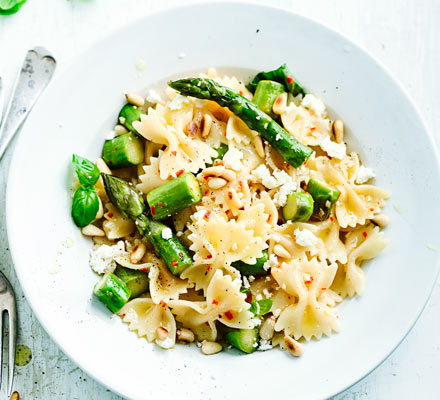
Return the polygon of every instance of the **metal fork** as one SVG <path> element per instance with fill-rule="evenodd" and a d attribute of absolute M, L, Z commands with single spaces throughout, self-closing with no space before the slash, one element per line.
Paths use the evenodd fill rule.
<path fill-rule="evenodd" d="M 0 80 L 0 160 L 12 139 L 28 115 L 33 106 L 51 79 L 55 69 L 56 63 L 55 59 L 47 50 L 42 47 L 37 47 L 28 51 L 22 66 L 4 117 L 2 120 L 4 93 L 1 77 Z M 9 326 L 8 364 L 8 395 L 11 396 L 14 376 L 17 326 L 16 306 L 14 292 L 10 283 L 0 270 L 0 388 L 2 379 L 2 355 L 3 333 L 3 314 L 7 313 Z"/>

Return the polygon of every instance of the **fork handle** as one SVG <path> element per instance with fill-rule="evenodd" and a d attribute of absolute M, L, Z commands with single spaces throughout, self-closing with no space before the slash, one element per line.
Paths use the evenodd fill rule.
<path fill-rule="evenodd" d="M 42 47 L 35 47 L 27 53 L 17 80 L 15 86 L 14 90 L 1 126 L 0 127 L 0 161 L 3 156 L 7 147 L 18 130 L 26 118 L 36 101 L 51 79 L 56 67 L 56 61 L 49 51 Z"/>

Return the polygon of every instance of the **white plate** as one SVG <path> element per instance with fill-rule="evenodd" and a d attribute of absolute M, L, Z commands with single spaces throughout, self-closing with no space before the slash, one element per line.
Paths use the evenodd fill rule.
<path fill-rule="evenodd" d="M 154 14 L 120 30 L 94 46 L 53 83 L 40 100 L 21 133 L 10 171 L 7 196 L 8 234 L 17 273 L 28 300 L 45 329 L 64 351 L 86 372 L 116 392 L 133 399 L 232 399 L 245 395 L 251 399 L 273 398 L 317 399 L 335 394 L 360 379 L 378 365 L 402 340 L 416 320 L 428 298 L 437 274 L 437 254 L 427 248 L 428 243 L 440 247 L 437 223 L 440 219 L 439 172 L 433 141 L 414 106 L 402 90 L 378 62 L 352 42 L 320 24 L 288 12 L 260 5 L 219 3 L 184 7 Z M 272 69 L 286 61 L 300 82 L 311 92 L 323 98 L 333 115 L 345 120 L 350 148 L 359 151 L 365 164 L 377 170 L 377 184 L 392 191 L 393 195 L 386 210 L 391 217 L 391 225 L 385 230 L 391 244 L 377 259 L 365 266 L 367 281 L 366 293 L 363 297 L 345 301 L 341 306 L 342 333 L 306 345 L 305 355 L 297 360 L 278 350 L 243 356 L 226 352 L 207 358 L 194 346 L 180 346 L 171 351 L 161 350 L 130 332 L 124 324 L 91 298 L 92 288 L 97 279 L 88 266 L 89 241 L 83 238 L 70 219 L 70 159 L 73 151 L 91 159 L 96 158 L 123 102 L 123 90 L 143 88 L 159 80 L 212 66 L 234 67 L 247 80 L 250 75 L 244 72 Z M 139 73 L 134 67 L 139 58 L 146 61 L 145 72 Z M 65 247 L 67 238 L 73 238 L 73 248 Z"/>

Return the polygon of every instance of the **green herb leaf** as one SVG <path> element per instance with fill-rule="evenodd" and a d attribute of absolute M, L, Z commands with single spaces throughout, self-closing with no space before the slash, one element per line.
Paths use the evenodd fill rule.
<path fill-rule="evenodd" d="M 271 310 L 273 302 L 271 299 L 262 299 L 264 300 L 260 300 L 256 303 L 258 304 L 259 311 L 257 315 L 261 315 L 262 316 L 266 314 Z"/>
<path fill-rule="evenodd" d="M 264 299 L 257 301 L 255 300 L 255 296 L 251 293 L 250 289 L 249 289 L 242 287 L 239 292 L 246 294 L 247 298 L 246 301 L 250 303 L 250 306 L 249 311 L 253 313 L 254 315 L 259 316 L 263 316 L 269 312 L 271 312 L 270 311 L 272 307 L 273 301 L 269 299 Z M 251 298 L 251 301 L 249 302 L 248 298 Z"/>
<path fill-rule="evenodd" d="M 83 227 L 91 223 L 95 218 L 98 212 L 99 208 L 99 200 L 95 190 L 93 187 L 79 187 L 76 191 L 73 198 L 71 214 L 73 219 L 75 223 L 78 227 Z"/>
<path fill-rule="evenodd" d="M 94 186 L 97 182 L 100 176 L 100 172 L 96 165 L 90 161 L 75 154 L 73 154 L 72 159 L 72 163 L 74 164 L 76 173 L 78 177 L 79 181 L 82 186 Z"/>
<path fill-rule="evenodd" d="M 21 7 L 27 0 L 0 0 L 0 15 L 9 15 L 18 12 Z"/>

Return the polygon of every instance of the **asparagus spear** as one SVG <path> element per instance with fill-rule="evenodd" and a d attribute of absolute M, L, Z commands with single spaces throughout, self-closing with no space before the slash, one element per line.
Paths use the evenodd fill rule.
<path fill-rule="evenodd" d="M 272 108 L 275 101 L 280 94 L 284 93 L 284 86 L 278 82 L 267 80 L 263 80 L 258 83 L 253 99 L 253 102 L 264 112 L 269 115 L 273 118 L 276 115 L 272 112 Z"/>
<path fill-rule="evenodd" d="M 128 129 L 133 132 L 137 132 L 136 131 L 132 124 L 134 121 L 138 121 L 142 118 L 140 118 L 141 112 L 139 109 L 134 106 L 130 104 L 125 104 L 120 111 L 119 115 L 119 119 L 120 123 L 126 127 Z"/>
<path fill-rule="evenodd" d="M 170 81 L 168 85 L 183 94 L 188 96 L 215 101 L 222 107 L 227 107 L 235 114 L 244 121 L 249 128 L 256 131 L 274 147 L 285 161 L 295 167 L 302 165 L 310 156 L 313 152 L 313 150 L 297 141 L 294 137 L 287 132 L 269 116 L 262 111 L 254 104 L 242 96 L 236 91 L 230 88 L 224 87 L 209 79 L 199 78 L 188 78 L 175 81 Z"/>
<path fill-rule="evenodd" d="M 128 133 L 106 141 L 103 148 L 103 159 L 108 164 L 111 169 L 116 169 L 133 165 L 136 165 L 140 163 L 144 160 L 144 145 L 141 139 L 136 135 L 132 133 Z"/>
<path fill-rule="evenodd" d="M 244 352 L 249 354 L 257 350 L 258 336 L 258 329 L 254 328 L 255 329 L 245 329 L 233 330 L 229 332 L 225 335 L 225 339 L 232 345 L 238 349 Z"/>
<path fill-rule="evenodd" d="M 116 276 L 124 282 L 131 293 L 130 299 L 135 298 L 149 290 L 149 283 L 148 274 L 142 271 L 125 268 L 121 266 L 118 266 L 114 273 Z"/>
<path fill-rule="evenodd" d="M 258 83 L 262 80 L 270 80 L 278 82 L 284 85 L 286 91 L 290 93 L 294 96 L 301 94 L 304 96 L 306 93 L 304 89 L 301 86 L 294 78 L 286 64 L 282 64 L 278 69 L 266 72 L 262 72 L 258 73 L 248 85 L 246 85 L 247 89 L 254 93 L 257 87 Z"/>
<path fill-rule="evenodd" d="M 96 297 L 101 301 L 102 301 L 107 308 L 114 313 L 118 312 L 127 302 L 129 299 L 131 294 L 129 289 L 125 283 L 122 280 L 112 273 L 107 272 L 102 278 L 95 286 L 93 292 Z"/>
<path fill-rule="evenodd" d="M 314 201 L 314 208 L 312 217 L 317 220 L 323 221 L 328 218 L 333 207 L 339 197 L 340 193 L 338 190 L 332 189 L 325 184 L 315 179 L 311 178 L 307 185 L 306 191 L 313 197 Z"/>
<path fill-rule="evenodd" d="M 158 255 L 163 259 L 167 266 L 174 275 L 179 273 L 193 262 L 190 254 L 187 248 L 182 245 L 176 235 L 165 225 L 159 222 L 154 221 L 149 217 L 142 197 L 135 189 L 122 179 L 103 173 L 102 176 L 106 191 L 111 201 L 121 212 L 126 217 L 132 219 L 135 223 L 138 231 L 150 241 Z"/>
<path fill-rule="evenodd" d="M 293 192 L 287 196 L 287 201 L 285 205 L 282 210 L 284 218 L 293 222 L 305 222 L 309 220 L 313 213 L 314 207 L 314 202 L 313 198 L 310 193 L 297 192 Z"/>

